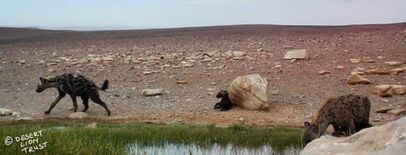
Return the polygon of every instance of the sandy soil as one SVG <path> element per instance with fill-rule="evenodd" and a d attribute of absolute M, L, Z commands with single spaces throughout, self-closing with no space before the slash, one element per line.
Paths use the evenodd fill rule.
<path fill-rule="evenodd" d="M 102 99 L 106 102 L 112 111 L 112 116 L 107 118 L 105 110 L 92 102 L 88 111 L 89 116 L 110 120 L 145 121 L 163 123 L 214 124 L 221 126 L 238 123 L 266 126 L 301 126 L 308 117 L 316 112 L 320 105 L 330 97 L 351 93 L 367 95 L 372 103 L 371 122 L 376 125 L 397 118 L 392 115 L 374 113 L 376 109 L 389 107 L 396 108 L 406 108 L 406 95 L 383 98 L 373 95 L 372 90 L 377 84 L 406 84 L 406 72 L 395 75 L 362 75 L 373 83 L 362 85 L 348 85 L 345 80 L 356 67 L 368 69 L 391 69 L 396 67 L 384 63 L 388 61 L 398 61 L 406 63 L 406 23 L 401 24 L 330 27 L 253 25 L 247 26 L 228 26 L 170 29 L 110 31 L 79 32 L 75 31 L 51 31 L 27 29 L 0 28 L 0 107 L 6 108 L 21 112 L 23 116 L 28 116 L 38 119 L 61 117 L 67 117 L 71 112 L 72 103 L 69 97 L 65 97 L 47 117 L 43 113 L 58 94 L 55 89 L 50 89 L 40 94 L 34 92 L 40 76 L 52 76 L 68 72 L 78 72 L 89 77 L 99 84 L 105 79 L 110 79 L 110 89 L 106 92 L 101 92 Z M 214 95 L 221 89 L 225 89 L 236 76 L 258 73 L 269 80 L 268 93 L 271 108 L 267 111 L 251 111 L 237 108 L 224 112 L 215 111 L 212 106 L 219 101 Z M 310 60 L 298 60 L 293 62 L 282 59 L 285 52 L 292 49 L 306 49 L 310 56 Z M 153 97 L 143 97 L 140 91 L 145 88 L 161 88 L 165 91 L 164 95 Z M 248 55 L 241 57 L 227 57 L 227 51 L 243 51 Z M 363 62 L 357 64 L 349 63 L 351 58 L 375 61 L 371 63 Z M 328 70 L 332 74 L 318 75 L 318 70 Z M 186 81 L 186 84 L 177 84 L 177 81 Z M 345 69 L 336 69 L 342 65 Z"/>

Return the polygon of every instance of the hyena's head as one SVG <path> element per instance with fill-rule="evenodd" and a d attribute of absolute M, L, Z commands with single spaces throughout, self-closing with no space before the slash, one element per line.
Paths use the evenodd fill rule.
<path fill-rule="evenodd" d="M 318 125 L 312 124 L 308 122 L 304 122 L 305 129 L 303 137 L 303 142 L 304 146 L 305 146 L 313 140 L 317 138 L 319 138 L 319 129 Z"/>
<path fill-rule="evenodd" d="M 228 92 L 225 90 L 221 90 L 216 96 L 216 98 L 222 98 L 226 96 L 228 96 Z"/>
<path fill-rule="evenodd" d="M 48 88 L 52 87 L 56 87 L 56 85 L 57 83 L 55 78 L 46 78 L 40 77 L 40 82 L 37 87 L 36 92 L 40 93 L 41 92 Z"/>

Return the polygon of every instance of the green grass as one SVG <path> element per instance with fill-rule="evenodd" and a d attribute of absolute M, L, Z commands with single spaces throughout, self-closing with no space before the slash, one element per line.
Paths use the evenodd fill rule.
<path fill-rule="evenodd" d="M 253 148 L 257 148 L 266 145 L 271 145 L 274 151 L 280 152 L 289 147 L 300 147 L 301 129 L 283 128 L 249 127 L 237 125 L 227 128 L 218 128 L 211 125 L 206 126 L 188 125 L 164 125 L 142 124 L 130 124 L 126 125 L 108 124 L 97 124 L 97 128 L 85 128 L 86 124 L 74 123 L 66 124 L 44 124 L 22 125 L 8 125 L 0 127 L 0 154 L 6 155 L 9 154 L 22 154 L 20 145 L 14 142 L 12 145 L 6 146 L 3 140 L 8 136 L 14 137 L 32 132 L 42 130 L 42 137 L 39 138 L 39 142 L 48 142 L 47 147 L 41 150 L 35 152 L 35 154 L 127 154 L 127 145 L 134 143 L 143 146 L 149 146 L 164 145 L 168 143 L 177 144 L 194 144 L 203 147 L 209 147 L 214 143 L 225 146 L 229 144 L 240 147 Z"/>

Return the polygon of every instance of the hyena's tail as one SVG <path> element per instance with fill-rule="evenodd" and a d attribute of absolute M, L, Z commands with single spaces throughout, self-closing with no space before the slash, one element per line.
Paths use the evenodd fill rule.
<path fill-rule="evenodd" d="M 100 90 L 105 91 L 107 88 L 108 90 L 109 81 L 107 80 L 105 80 L 101 87 L 100 89 L 99 87 Z"/>

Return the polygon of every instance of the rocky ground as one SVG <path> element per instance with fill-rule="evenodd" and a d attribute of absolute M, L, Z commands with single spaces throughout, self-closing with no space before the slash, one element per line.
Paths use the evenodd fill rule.
<path fill-rule="evenodd" d="M 372 101 L 371 124 L 380 124 L 401 117 L 406 108 L 406 95 L 394 95 L 390 97 L 383 97 L 373 94 L 374 87 L 381 84 L 406 85 L 406 73 L 402 68 L 406 67 L 406 23 L 400 24 L 330 27 L 253 25 L 249 26 L 229 26 L 171 29 L 84 32 L 68 31 L 51 31 L 27 29 L 0 28 L 0 107 L 19 112 L 18 117 L 31 117 L 36 120 L 56 117 L 66 118 L 71 112 L 72 103 L 69 97 L 65 97 L 47 117 L 43 113 L 57 96 L 56 90 L 50 89 L 38 95 L 35 91 L 40 76 L 53 76 L 67 72 L 77 72 L 89 77 L 99 84 L 105 79 L 110 79 L 110 87 L 107 92 L 101 92 L 102 98 L 112 111 L 112 116 L 107 118 L 106 113 L 102 107 L 92 103 L 87 113 L 92 117 L 111 120 L 124 120 L 128 122 L 144 121 L 162 123 L 215 124 L 220 126 L 238 123 L 266 126 L 300 126 L 330 97 L 351 93 L 366 95 Z M 226 89 L 236 76 L 257 73 L 268 80 L 269 86 L 267 91 L 270 107 L 268 111 L 253 111 L 237 108 L 224 112 L 213 110 L 214 103 L 220 101 L 214 97 L 219 90 Z M 284 60 L 285 52 L 294 49 L 305 49 L 308 55 L 308 60 Z M 142 89 L 153 89 L 158 88 L 163 89 L 162 95 L 146 97 L 142 95 Z M 347 79 L 351 73 L 362 76 L 361 82 L 370 84 L 347 84 Z M 390 72 L 395 68 L 399 72 Z"/>

